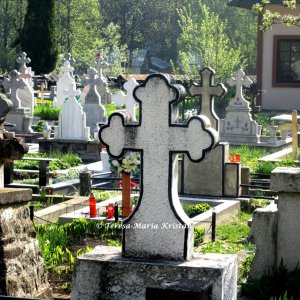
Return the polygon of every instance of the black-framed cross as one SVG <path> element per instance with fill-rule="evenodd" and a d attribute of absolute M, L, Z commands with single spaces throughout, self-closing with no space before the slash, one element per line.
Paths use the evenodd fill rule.
<path fill-rule="evenodd" d="M 206 67 L 200 71 L 201 81 L 199 85 L 194 83 L 190 86 L 188 90 L 191 96 L 197 96 L 201 97 L 201 104 L 198 110 L 198 114 L 202 114 L 208 117 L 210 120 L 212 128 L 213 128 L 219 131 L 219 119 L 214 110 L 214 96 L 223 97 L 227 93 L 227 89 L 222 83 L 217 85 L 214 84 L 214 77 L 215 73 L 213 69 Z"/>
<path fill-rule="evenodd" d="M 134 96 L 140 107 L 140 117 L 137 125 L 126 124 L 123 116 L 117 113 L 110 116 L 108 123 L 100 129 L 99 135 L 101 143 L 105 145 L 109 154 L 116 158 L 121 157 L 125 151 L 141 151 L 141 178 L 142 184 L 139 202 L 131 216 L 124 221 L 123 240 L 123 254 L 130 257 L 161 258 L 179 260 L 191 258 L 193 250 L 193 228 L 191 220 L 187 217 L 182 208 L 178 197 L 177 186 L 177 153 L 186 153 L 192 161 L 197 162 L 201 161 L 205 155 L 215 144 L 218 139 L 218 133 L 210 127 L 208 118 L 204 116 L 194 116 L 185 124 L 172 123 L 172 105 L 179 100 L 179 90 L 170 84 L 164 75 L 155 74 L 148 77 L 145 82 L 134 90 Z"/>

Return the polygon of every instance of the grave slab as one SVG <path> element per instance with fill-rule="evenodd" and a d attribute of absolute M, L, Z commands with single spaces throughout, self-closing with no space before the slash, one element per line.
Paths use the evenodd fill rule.
<path fill-rule="evenodd" d="M 191 261 L 181 262 L 176 261 L 156 260 L 129 259 L 122 257 L 120 248 L 104 246 L 99 246 L 90 252 L 78 258 L 75 267 L 75 271 L 73 277 L 73 288 L 71 296 L 71 300 L 94 300 L 98 299 L 109 300 L 145 300 L 147 288 L 156 289 L 162 289 L 167 287 L 172 291 L 197 291 L 198 296 L 202 294 L 205 287 L 211 286 L 211 296 L 207 299 L 218 300 L 232 300 L 236 299 L 237 259 L 235 255 L 203 254 L 196 254 Z"/>

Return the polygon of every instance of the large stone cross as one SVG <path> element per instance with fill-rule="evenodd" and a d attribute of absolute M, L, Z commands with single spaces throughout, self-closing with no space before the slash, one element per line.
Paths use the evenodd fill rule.
<path fill-rule="evenodd" d="M 242 91 L 244 86 L 248 88 L 250 87 L 253 82 L 252 81 L 249 77 L 245 76 L 245 73 L 240 69 L 236 72 L 235 76 L 227 80 L 228 85 L 232 87 L 236 85 L 236 93 L 234 98 L 231 104 L 229 105 L 232 105 L 240 107 L 245 107 L 249 108 L 249 103 L 244 97 Z"/>
<path fill-rule="evenodd" d="M 130 115 L 132 117 L 132 121 L 136 122 L 135 110 L 137 103 L 134 98 L 133 96 L 133 92 L 136 86 L 138 86 L 138 82 L 134 79 L 130 77 L 125 83 L 123 87 L 127 91 L 127 95 L 125 95 L 125 93 L 121 91 L 118 92 L 112 96 L 112 100 L 116 105 L 121 106 L 126 103 L 126 110 Z"/>
<path fill-rule="evenodd" d="M 144 83 L 135 89 L 134 96 L 140 107 L 140 117 L 137 125 L 126 124 L 123 116 L 118 113 L 111 115 L 107 124 L 100 129 L 100 142 L 105 145 L 109 154 L 115 158 L 119 158 L 127 151 L 141 151 L 141 177 L 142 183 L 139 201 L 134 211 L 123 223 L 124 227 L 123 234 L 123 255 L 131 257 L 152 258 L 160 258 L 178 260 L 191 259 L 193 251 L 193 224 L 184 212 L 179 200 L 177 188 L 177 153 L 186 153 L 192 161 L 197 162 L 202 160 L 207 152 L 214 146 L 218 139 L 218 135 L 216 131 L 210 128 L 208 118 L 204 116 L 194 116 L 185 124 L 178 124 L 172 123 L 172 105 L 179 100 L 179 91 L 176 87 L 171 85 L 163 75 L 155 74 L 149 76 Z"/>
<path fill-rule="evenodd" d="M 23 78 L 19 78 L 20 74 L 17 70 L 12 70 L 9 74 L 9 78 L 4 78 L 3 86 L 4 86 L 6 93 L 9 93 L 10 90 L 10 100 L 12 101 L 14 109 L 15 108 L 20 108 L 21 106 L 21 102 L 18 96 L 17 90 L 20 89 L 22 89 L 26 87 L 26 83 Z"/>
<path fill-rule="evenodd" d="M 20 56 L 16 59 L 16 62 L 20 64 L 20 72 L 25 74 L 27 69 L 27 63 L 28 65 L 31 61 L 31 60 L 28 56 L 27 58 L 27 54 L 26 52 L 22 52 Z"/>
<path fill-rule="evenodd" d="M 189 93 L 193 96 L 201 96 L 202 100 L 201 101 L 201 105 L 198 111 L 198 113 L 206 116 L 210 119 L 212 128 L 219 130 L 219 119 L 214 110 L 214 96 L 221 97 L 225 95 L 227 91 L 226 87 L 222 84 L 214 85 L 214 77 L 215 71 L 210 68 L 206 67 L 200 71 L 201 81 L 201 85 L 193 84 L 189 87 Z"/>

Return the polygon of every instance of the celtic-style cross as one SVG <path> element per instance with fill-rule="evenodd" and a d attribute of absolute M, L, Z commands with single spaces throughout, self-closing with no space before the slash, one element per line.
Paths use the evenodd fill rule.
<path fill-rule="evenodd" d="M 201 161 L 207 152 L 214 146 L 218 139 L 218 135 L 216 131 L 209 127 L 209 119 L 204 116 L 194 116 L 185 124 L 172 123 L 172 105 L 179 100 L 179 90 L 168 81 L 163 75 L 153 74 L 148 77 L 145 82 L 134 90 L 134 96 L 140 107 L 140 117 L 137 125 L 126 124 L 123 115 L 116 113 L 110 116 L 107 124 L 101 128 L 99 134 L 101 143 L 105 145 L 109 154 L 118 159 L 127 151 L 141 151 L 141 174 L 142 184 L 139 202 L 133 213 L 123 222 L 123 255 L 130 257 L 157 258 L 180 260 L 191 259 L 193 251 L 193 224 L 184 212 L 179 200 L 177 188 L 177 153 L 186 153 L 191 160 L 195 162 Z"/>
<path fill-rule="evenodd" d="M 104 77 L 103 74 L 103 69 L 109 67 L 109 63 L 105 61 L 103 57 L 100 54 L 96 56 L 96 60 L 92 65 L 92 67 L 96 69 L 98 72 L 99 70 L 99 76 L 100 78 Z"/>
<path fill-rule="evenodd" d="M 245 76 L 245 73 L 240 69 L 236 72 L 235 76 L 227 80 L 228 85 L 232 86 L 230 87 L 236 86 L 236 93 L 234 98 L 231 104 L 230 105 L 249 108 L 249 102 L 244 98 L 243 93 L 243 85 L 247 88 L 249 88 L 253 82 L 252 81 L 249 77 Z"/>
<path fill-rule="evenodd" d="M 28 65 L 31 61 L 31 59 L 27 57 L 27 56 L 26 52 L 22 52 L 20 56 L 20 57 L 17 58 L 16 61 L 18 63 L 21 65 L 19 69 L 19 70 L 22 74 L 26 74 L 27 68 L 27 63 Z"/>
<path fill-rule="evenodd" d="M 17 70 L 12 70 L 9 74 L 9 78 L 4 78 L 3 86 L 4 86 L 6 93 L 9 93 L 10 91 L 10 100 L 12 101 L 14 109 L 15 108 L 20 108 L 21 106 L 21 102 L 18 96 L 17 90 L 26 87 L 26 84 L 24 80 L 25 79 L 19 78 L 20 74 Z"/>
<path fill-rule="evenodd" d="M 134 79 L 133 78 L 129 78 L 124 84 L 123 86 L 126 91 L 127 91 L 127 95 L 125 95 L 125 93 L 121 91 L 118 92 L 112 96 L 112 100 L 116 105 L 121 106 L 125 103 L 126 107 L 126 111 L 129 113 L 132 118 L 132 121 L 136 122 L 135 109 L 137 105 L 137 103 L 134 98 L 133 96 L 133 92 L 136 86 L 138 86 L 138 82 Z"/>
<path fill-rule="evenodd" d="M 201 96 L 202 100 L 201 101 L 201 105 L 198 111 L 198 114 L 204 115 L 208 117 L 211 123 L 212 128 L 219 130 L 219 119 L 214 110 L 214 96 L 223 97 L 227 92 L 226 87 L 222 84 L 214 85 L 214 77 L 215 71 L 210 68 L 206 67 L 200 71 L 201 81 L 200 85 L 195 84 L 195 83 L 190 86 L 188 90 L 191 96 Z"/>

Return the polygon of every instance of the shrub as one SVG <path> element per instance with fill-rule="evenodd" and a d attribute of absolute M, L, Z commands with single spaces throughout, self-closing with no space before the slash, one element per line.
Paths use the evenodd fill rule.
<path fill-rule="evenodd" d="M 206 203 L 203 203 L 199 204 L 187 206 L 186 211 L 187 215 L 191 218 L 195 217 L 195 216 L 200 214 L 206 211 L 207 211 L 212 208 L 212 206 Z"/>
<path fill-rule="evenodd" d="M 57 108 L 50 104 L 42 104 L 44 105 L 39 105 L 35 106 L 34 111 L 34 116 L 37 116 L 45 120 L 58 120 L 59 114 L 61 110 L 61 108 Z"/>
<path fill-rule="evenodd" d="M 287 270 L 283 263 L 282 259 L 278 267 L 272 267 L 269 271 L 264 273 L 261 278 L 257 279 L 249 279 L 248 282 L 242 284 L 242 290 L 245 295 L 252 297 L 255 299 L 268 299 L 272 298 L 277 299 L 299 299 L 300 293 L 299 287 L 300 285 L 300 269 L 298 264 L 295 269 L 291 271 Z"/>
<path fill-rule="evenodd" d="M 196 247 L 200 245 L 202 242 L 203 244 L 205 232 L 205 228 L 199 227 L 194 227 L 194 246 Z"/>

